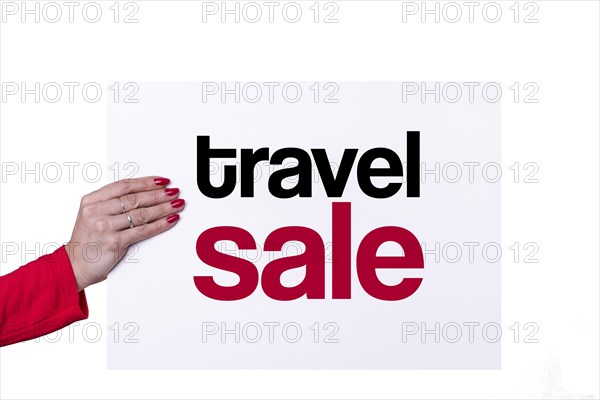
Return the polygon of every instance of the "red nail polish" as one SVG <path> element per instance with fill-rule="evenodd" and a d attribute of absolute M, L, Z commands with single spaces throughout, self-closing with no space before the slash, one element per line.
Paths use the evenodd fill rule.
<path fill-rule="evenodd" d="M 159 186 L 163 186 L 168 184 L 170 183 L 170 179 L 166 178 L 155 178 L 154 181 L 155 184 Z"/>
<path fill-rule="evenodd" d="M 178 188 L 166 188 L 165 190 L 165 194 L 169 196 L 173 196 L 180 192 Z"/>
<path fill-rule="evenodd" d="M 181 199 L 177 199 L 172 201 L 171 202 L 172 207 L 177 208 L 181 207 L 185 204 L 185 200 Z"/>
<path fill-rule="evenodd" d="M 179 219 L 180 218 L 179 214 L 174 214 L 167 217 L 167 222 L 169 223 L 173 223 Z"/>

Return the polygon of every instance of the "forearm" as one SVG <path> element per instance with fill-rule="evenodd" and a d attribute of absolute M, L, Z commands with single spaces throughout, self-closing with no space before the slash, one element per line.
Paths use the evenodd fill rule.
<path fill-rule="evenodd" d="M 78 289 L 72 266 L 64 246 L 62 246 L 51 254 L 43 256 L 0 278 L 0 346 L 6 345 L 39 337 L 62 328 L 74 322 L 88 317 L 88 310 L 85 292 Z"/>

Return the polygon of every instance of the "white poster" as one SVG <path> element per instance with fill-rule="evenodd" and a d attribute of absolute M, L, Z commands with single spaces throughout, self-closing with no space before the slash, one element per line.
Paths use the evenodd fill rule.
<path fill-rule="evenodd" d="M 501 310 L 500 305 L 500 220 L 501 200 L 499 84 L 481 82 L 199 82 L 139 83 L 133 101 L 108 102 L 109 167 L 125 177 L 156 175 L 168 177 L 187 202 L 177 226 L 165 234 L 138 244 L 109 276 L 109 327 L 119 323 L 128 337 L 117 341 L 108 339 L 108 368 L 205 368 L 500 369 Z M 164 147 L 159 139 L 168 136 L 172 144 Z"/>

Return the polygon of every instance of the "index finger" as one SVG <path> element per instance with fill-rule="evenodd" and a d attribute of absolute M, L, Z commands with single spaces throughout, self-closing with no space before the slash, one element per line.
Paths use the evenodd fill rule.
<path fill-rule="evenodd" d="M 165 186 L 170 183 L 170 179 L 157 176 L 150 176 L 146 177 L 125 179 L 111 183 L 85 196 L 84 195 L 83 203 L 93 203 L 107 200 L 128 194 L 160 188 Z"/>

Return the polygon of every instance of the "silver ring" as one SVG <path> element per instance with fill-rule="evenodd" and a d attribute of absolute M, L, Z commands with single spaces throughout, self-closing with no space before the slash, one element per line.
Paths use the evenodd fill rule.
<path fill-rule="evenodd" d="M 120 203 L 122 207 L 124 213 L 128 212 L 127 211 L 125 208 L 123 203 L 121 199 L 119 198 Z"/>
<path fill-rule="evenodd" d="M 125 211 L 125 213 L 127 217 L 130 227 L 131 228 L 135 227 L 134 226 L 132 219 L 130 216 L 129 212 Z"/>

